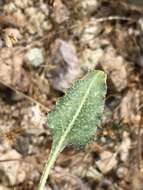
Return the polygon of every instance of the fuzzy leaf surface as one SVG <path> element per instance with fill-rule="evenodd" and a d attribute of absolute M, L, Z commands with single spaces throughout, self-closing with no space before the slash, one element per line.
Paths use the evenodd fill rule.
<path fill-rule="evenodd" d="M 95 134 L 97 126 L 99 125 L 103 112 L 105 100 L 106 90 L 107 90 L 106 85 L 106 74 L 101 71 L 91 71 L 81 80 L 76 81 L 72 88 L 68 89 L 64 97 L 60 98 L 55 107 L 48 115 L 48 125 L 52 130 L 53 136 L 53 140 L 52 153 L 56 148 L 58 144 L 61 152 L 66 145 L 74 145 L 78 147 L 86 145 L 94 134 Z"/>
<path fill-rule="evenodd" d="M 72 144 L 78 147 L 86 145 L 94 134 L 95 134 L 97 126 L 98 126 L 102 115 L 105 101 L 106 89 L 106 76 L 104 72 L 100 71 L 92 71 L 87 74 L 85 78 L 74 83 L 73 87 L 69 89 L 64 97 L 60 98 L 55 107 L 53 111 L 48 114 L 48 126 L 52 129 L 53 135 L 53 141 L 52 148 L 47 161 L 44 168 L 39 185 L 38 190 L 43 190 L 45 186 L 50 170 L 53 166 L 59 153 L 62 151 L 65 146 Z"/>

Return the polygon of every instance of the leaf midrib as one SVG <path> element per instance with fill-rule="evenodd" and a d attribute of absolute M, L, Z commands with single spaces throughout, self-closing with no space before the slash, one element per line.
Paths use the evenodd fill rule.
<path fill-rule="evenodd" d="M 82 108 L 88 96 L 93 84 L 98 77 L 100 73 L 98 73 L 92 81 L 89 86 L 83 98 L 82 99 L 81 103 L 78 109 L 73 117 L 72 121 L 70 122 L 66 130 L 65 130 L 64 134 L 61 138 L 59 142 L 57 148 L 56 146 L 56 151 L 54 152 L 60 152 L 64 143 L 65 140 L 73 125 L 78 116 L 79 115 Z"/>
<path fill-rule="evenodd" d="M 55 162 L 58 155 L 63 149 L 67 144 L 65 144 L 65 141 L 68 136 L 68 135 L 80 113 L 85 103 L 90 92 L 91 89 L 92 91 L 92 86 L 95 81 L 101 73 L 101 72 L 99 73 L 94 73 L 97 75 L 91 75 L 91 78 L 88 78 L 89 82 L 90 82 L 86 92 L 85 93 L 81 99 L 81 103 L 79 100 L 79 106 L 77 110 L 73 116 L 72 119 L 65 130 L 66 131 L 62 133 L 61 137 L 57 134 L 58 136 L 55 136 L 51 151 L 47 162 L 43 171 L 43 172 L 39 185 L 38 190 L 43 190 L 47 179 L 49 174 L 49 172 L 54 163 Z M 97 92 L 93 95 L 96 96 L 100 93 L 98 92 Z"/>

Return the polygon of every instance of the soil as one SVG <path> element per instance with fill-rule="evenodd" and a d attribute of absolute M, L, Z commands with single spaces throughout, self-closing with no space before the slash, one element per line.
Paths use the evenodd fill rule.
<path fill-rule="evenodd" d="M 66 90 L 71 87 L 75 80 L 83 77 L 89 70 L 98 69 L 102 70 L 107 73 L 108 78 L 107 82 L 108 90 L 106 98 L 106 103 L 101 124 L 98 128 L 97 133 L 93 140 L 86 147 L 79 150 L 74 147 L 67 147 L 59 156 L 54 167 L 50 172 L 50 175 L 44 190 L 143 190 L 143 4 L 140 2 L 122 0 L 118 1 L 106 0 L 73 0 L 69 1 L 63 0 L 0 0 L 0 190 L 36 190 L 42 171 L 44 165 L 48 157 L 52 142 L 52 134 L 48 127 L 47 116 L 48 112 L 54 107 L 58 98 L 63 96 Z"/>

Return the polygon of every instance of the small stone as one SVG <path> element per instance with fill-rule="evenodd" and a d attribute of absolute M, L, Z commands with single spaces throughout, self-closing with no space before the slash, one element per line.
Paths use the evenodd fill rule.
<path fill-rule="evenodd" d="M 89 179 L 93 179 L 97 181 L 100 181 L 102 177 L 102 175 L 97 169 L 93 167 L 89 167 L 88 171 L 86 173 L 86 177 L 91 178 Z"/>
<path fill-rule="evenodd" d="M 106 73 L 107 73 L 115 88 L 118 92 L 119 92 L 126 88 L 127 84 L 127 73 L 126 66 L 127 68 L 127 63 L 124 58 L 119 55 L 117 55 L 115 50 L 111 45 L 111 47 L 109 46 L 106 50 L 104 55 L 100 60 L 100 62 L 101 66 Z"/>
<path fill-rule="evenodd" d="M 44 11 L 37 9 L 39 8 L 33 7 L 28 7 L 30 8 L 26 8 L 25 13 L 25 14 L 28 19 L 28 21 L 26 25 L 25 26 L 27 30 L 30 34 L 38 34 L 40 36 L 44 35 L 43 34 L 43 22 L 45 21 L 46 17 L 46 15 L 42 12 Z"/>
<path fill-rule="evenodd" d="M 27 65 L 35 67 L 39 67 L 44 61 L 43 53 L 42 49 L 38 48 L 34 48 L 29 50 L 28 51 L 25 56 L 25 61 Z"/>
<path fill-rule="evenodd" d="M 91 48 L 95 46 L 95 44 L 97 44 L 96 40 L 98 35 L 99 35 L 102 30 L 102 26 L 101 24 L 96 22 L 96 18 L 91 18 L 87 24 L 85 26 L 82 32 L 81 37 L 81 41 L 80 39 L 81 43 L 85 44 L 83 45 L 87 45 Z"/>
<path fill-rule="evenodd" d="M 48 4 L 42 2 L 40 5 L 40 9 L 44 14 L 48 16 L 50 11 L 49 10 Z"/>
<path fill-rule="evenodd" d="M 76 49 L 73 43 L 71 42 L 67 42 L 61 39 L 57 39 L 51 48 L 51 56 L 50 61 L 54 67 L 49 72 L 47 76 L 49 78 L 53 88 L 60 91 L 64 91 L 63 92 L 71 86 L 75 80 L 81 76 L 81 72 L 80 67 L 79 60 L 77 56 Z"/>
<path fill-rule="evenodd" d="M 65 21 L 68 20 L 69 16 L 69 12 L 67 8 L 62 2 L 61 0 L 58 0 L 54 1 L 54 16 L 53 14 L 55 21 L 59 24 L 60 24 Z"/>
<path fill-rule="evenodd" d="M 120 158 L 122 162 L 126 162 L 127 161 L 129 157 L 129 153 L 131 146 L 131 140 L 128 133 L 126 131 L 125 133 L 124 131 L 123 135 L 122 139 L 123 137 L 122 144 L 120 146 Z"/>
<path fill-rule="evenodd" d="M 83 52 L 83 56 L 81 61 L 82 61 L 84 69 L 89 70 L 91 70 L 95 68 L 98 64 L 100 60 L 103 55 L 104 52 L 103 51 L 101 48 L 99 48 L 94 50 L 88 49 L 87 49 Z"/>
<path fill-rule="evenodd" d="M 112 153 L 108 151 L 103 151 L 105 152 L 102 152 L 100 156 L 102 158 L 98 161 L 96 161 L 96 165 L 103 174 L 105 174 L 112 170 L 112 169 L 116 167 L 117 163 L 116 154 Z"/>
<path fill-rule="evenodd" d="M 83 1 L 79 1 L 81 9 L 81 11 L 82 11 L 84 15 L 90 14 L 97 10 L 99 6 L 99 1 L 95 0 L 81 0 Z"/>
<path fill-rule="evenodd" d="M 117 177 L 121 179 L 125 177 L 126 175 L 127 177 L 127 172 L 128 172 L 127 168 L 121 167 L 119 169 L 118 167 L 117 173 Z"/>
<path fill-rule="evenodd" d="M 15 0 L 15 5 L 19 8 L 23 9 L 27 7 L 28 7 L 30 1 L 28 0 L 20 1 L 22 0 Z"/>
<path fill-rule="evenodd" d="M 102 143 L 106 143 L 106 138 L 105 137 L 101 137 L 101 141 Z"/>
<path fill-rule="evenodd" d="M 15 4 L 11 2 L 11 3 L 4 5 L 4 10 L 10 13 L 12 13 L 18 10 L 17 9 L 17 8 Z"/>
<path fill-rule="evenodd" d="M 0 175 L 2 182 L 6 184 L 7 185 L 12 185 L 16 184 L 17 180 L 18 180 L 17 178 L 17 174 L 18 170 L 20 167 L 20 161 L 18 165 L 17 163 L 16 165 L 11 162 L 3 162 L 3 163 L 0 167 L 0 169 L 3 173 L 3 177 L 2 174 Z M 5 154 L 0 153 L 1 160 L 20 159 L 21 159 L 21 156 L 16 150 L 12 149 L 13 150 L 8 150 L 10 151 L 3 153 Z M 19 179 L 18 183 L 23 182 L 26 176 L 27 175 L 24 175 L 21 177 L 23 178 Z M 5 181 L 5 179 L 6 178 L 9 180 Z M 24 173 L 23 174 L 25 173 L 22 170 L 20 171 Z"/>

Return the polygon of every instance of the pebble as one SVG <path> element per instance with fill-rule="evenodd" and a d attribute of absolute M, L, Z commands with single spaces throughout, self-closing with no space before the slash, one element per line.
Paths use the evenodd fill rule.
<path fill-rule="evenodd" d="M 96 0 L 89 0 L 91 1 L 87 0 L 83 0 L 80 2 L 82 10 L 85 15 L 89 14 L 97 10 L 99 6 L 99 2 Z"/>
<path fill-rule="evenodd" d="M 94 50 L 89 49 L 85 49 L 85 52 L 84 50 L 81 62 L 85 65 L 83 65 L 84 69 L 89 70 L 93 70 L 98 64 L 100 59 L 103 55 L 103 53 L 104 53 L 102 49 L 99 48 Z"/>
<path fill-rule="evenodd" d="M 100 160 L 96 161 L 96 165 L 100 171 L 104 174 L 106 174 L 116 167 L 117 163 L 116 154 L 114 153 L 112 153 L 108 151 L 103 151 L 100 155 Z"/>
<path fill-rule="evenodd" d="M 43 52 L 42 49 L 38 48 L 34 48 L 29 50 L 28 51 L 25 56 L 25 61 L 28 66 L 29 66 L 36 67 L 34 68 L 41 66 L 39 65 L 43 64 L 44 60 Z"/>
<path fill-rule="evenodd" d="M 127 168 L 121 167 L 117 169 L 117 177 L 121 179 L 125 177 L 126 176 L 128 171 Z"/>

